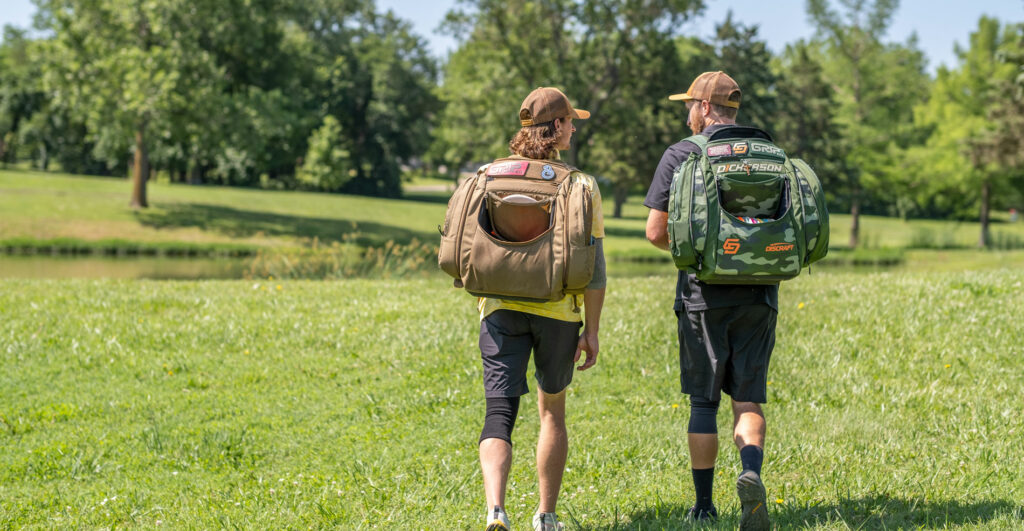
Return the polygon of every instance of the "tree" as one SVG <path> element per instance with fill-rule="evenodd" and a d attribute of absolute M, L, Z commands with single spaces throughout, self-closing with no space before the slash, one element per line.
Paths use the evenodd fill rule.
<path fill-rule="evenodd" d="M 971 34 L 969 49 L 956 48 L 959 64 L 954 70 L 940 68 L 928 102 L 918 108 L 918 122 L 931 130 L 925 146 L 917 152 L 923 170 L 944 188 L 942 192 L 963 196 L 978 209 L 981 228 L 978 243 L 979 247 L 990 246 L 989 217 L 993 201 L 1013 195 L 1013 178 L 1020 173 L 1024 163 L 1024 96 L 1014 86 L 1022 70 L 1020 52 L 1024 37 L 1024 24 L 1002 26 L 996 19 L 981 17 L 977 30 Z"/>
<path fill-rule="evenodd" d="M 776 74 L 771 67 L 772 55 L 765 42 L 757 38 L 758 29 L 756 25 L 748 26 L 735 22 L 730 9 L 724 21 L 716 26 L 714 48 L 718 50 L 716 70 L 723 70 L 735 80 L 743 92 L 741 111 L 742 117 L 740 121 L 770 131 L 774 128 L 772 120 L 776 112 L 776 96 L 774 91 L 777 80 Z"/>
<path fill-rule="evenodd" d="M 768 122 L 777 142 L 790 156 L 802 158 L 810 162 L 824 185 L 831 209 L 835 209 L 837 202 L 836 192 L 840 184 L 837 177 L 845 171 L 838 127 L 835 121 L 836 104 L 832 88 L 825 80 L 822 66 L 815 57 L 820 56 L 815 46 L 803 40 L 787 46 L 783 53 L 773 65 L 776 76 L 775 92 L 777 97 L 777 104 L 774 115 Z"/>
<path fill-rule="evenodd" d="M 409 24 L 388 13 L 375 13 L 372 2 L 339 0 L 317 0 L 304 4 L 298 19 L 312 66 L 308 87 L 311 99 L 319 105 L 315 116 L 318 121 L 329 115 L 337 121 L 343 134 L 353 176 L 337 191 L 393 197 L 401 195 L 400 164 L 421 156 L 430 145 L 431 132 L 440 104 L 433 91 L 436 85 L 437 64 L 427 55 L 425 41 L 411 32 Z"/>
<path fill-rule="evenodd" d="M 0 51 L 0 162 L 8 162 L 14 154 L 19 131 L 28 120 L 44 106 L 45 97 L 38 82 L 38 72 L 31 58 L 32 41 L 26 37 L 25 31 L 6 25 Z"/>
<path fill-rule="evenodd" d="M 825 77 L 835 92 L 838 105 L 835 117 L 841 136 L 840 144 L 846 160 L 842 177 L 842 192 L 849 197 L 852 222 L 849 244 L 852 249 L 859 244 L 860 213 L 867 199 L 884 200 L 891 183 L 891 169 L 901 149 L 909 146 L 914 137 L 912 128 L 912 106 L 927 94 L 928 79 L 924 71 L 924 55 L 916 48 L 916 36 L 904 44 L 883 44 L 881 40 L 898 5 L 898 0 L 842 1 L 845 11 L 842 15 L 829 7 L 829 0 L 807 0 L 808 12 L 824 42 L 822 63 Z"/>
<path fill-rule="evenodd" d="M 658 0 L 637 5 L 611 0 L 557 0 L 549 2 L 482 0 L 462 0 L 447 16 L 444 28 L 462 43 L 450 58 L 439 95 L 447 103 L 432 153 L 457 169 L 472 161 L 485 161 L 507 154 L 507 143 L 519 125 L 516 119 L 519 103 L 529 91 L 539 86 L 554 86 L 563 89 L 577 107 L 593 112 L 590 120 L 577 124 L 577 133 L 567 160 L 613 182 L 615 205 L 613 215 L 619 215 L 630 185 L 648 181 L 665 146 L 680 137 L 679 122 L 686 114 L 666 101 L 669 94 L 682 90 L 679 79 L 701 73 L 684 71 L 673 40 L 682 32 L 682 22 L 702 7 L 700 0 Z"/>
<path fill-rule="evenodd" d="M 356 174 L 356 170 L 351 165 L 349 152 L 343 148 L 345 140 L 338 120 L 331 115 L 327 115 L 324 119 L 323 125 L 312 134 L 309 143 L 309 147 L 303 163 L 297 173 L 296 177 L 299 182 L 312 188 L 331 191 L 340 189 Z"/>
<path fill-rule="evenodd" d="M 46 48 L 45 90 L 54 109 L 70 111 L 74 123 L 83 124 L 92 155 L 116 169 L 132 154 L 133 207 L 146 206 L 145 184 L 153 166 L 170 173 L 173 180 L 241 185 L 293 186 L 312 132 L 330 115 L 340 126 L 356 175 L 335 191 L 395 196 L 400 195 L 400 166 L 425 152 L 438 102 L 432 91 L 436 84 L 436 64 L 407 24 L 390 13 L 377 14 L 371 0 L 108 0 L 38 0 L 40 27 L 51 35 L 39 41 Z M 56 137 L 49 121 L 37 119 L 31 137 L 40 146 Z"/>
<path fill-rule="evenodd" d="M 49 43 L 48 85 L 56 96 L 57 103 L 77 111 L 87 125 L 98 156 L 115 165 L 127 151 L 133 152 L 131 205 L 134 209 L 147 207 L 146 182 L 150 174 L 149 151 L 154 131 L 167 130 L 178 98 L 195 102 L 192 88 L 217 79 L 210 57 L 195 47 L 195 42 L 176 32 L 182 29 L 183 14 L 192 12 L 192 4 L 183 0 L 160 2 L 149 0 L 110 0 L 102 3 L 85 0 L 39 0 L 43 25 L 55 33 Z M 182 75 L 197 70 L 198 75 Z"/>

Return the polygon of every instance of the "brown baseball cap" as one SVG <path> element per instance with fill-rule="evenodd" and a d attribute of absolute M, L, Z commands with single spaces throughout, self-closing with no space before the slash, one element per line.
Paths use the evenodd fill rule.
<path fill-rule="evenodd" d="M 541 87 L 532 91 L 523 102 L 518 115 L 522 126 L 530 126 L 547 122 L 557 119 L 568 117 L 576 119 L 586 119 L 590 117 L 590 112 L 573 108 L 565 94 L 556 88 L 548 87 Z"/>
<path fill-rule="evenodd" d="M 668 99 L 686 101 L 701 100 L 728 107 L 739 108 L 741 96 L 740 88 L 733 78 L 721 71 L 703 73 L 695 79 L 685 93 L 671 95 Z"/>

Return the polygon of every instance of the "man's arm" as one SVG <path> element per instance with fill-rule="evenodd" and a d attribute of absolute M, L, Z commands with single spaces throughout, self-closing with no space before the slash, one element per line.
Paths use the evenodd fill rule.
<path fill-rule="evenodd" d="M 597 238 L 595 243 L 596 247 L 594 273 L 590 282 L 584 292 L 584 307 L 585 319 L 583 332 L 578 341 L 578 346 L 574 358 L 574 362 L 578 362 L 582 352 L 586 352 L 586 358 L 584 364 L 579 366 L 578 370 L 585 370 L 591 367 L 596 363 L 599 350 L 598 337 L 600 317 L 603 306 L 607 279 L 606 270 L 606 263 L 603 251 L 603 238 Z"/>
<path fill-rule="evenodd" d="M 668 212 L 655 209 L 650 209 L 649 215 L 646 226 L 646 237 L 656 247 L 663 250 L 669 250 L 669 244 L 667 227 L 668 217 Z"/>
<path fill-rule="evenodd" d="M 669 242 L 667 226 L 671 183 L 675 172 L 693 151 L 700 149 L 691 142 L 682 142 L 668 148 L 663 155 L 653 177 L 652 182 L 644 203 L 650 210 L 646 228 L 646 237 L 656 247 L 663 250 L 669 250 Z"/>
<path fill-rule="evenodd" d="M 586 352 L 585 363 L 577 368 L 582 371 L 588 369 L 596 364 L 599 349 L 598 336 L 600 317 L 605 295 L 605 287 L 597 289 L 585 289 L 584 294 L 584 303 L 585 323 L 574 358 L 574 362 L 578 362 L 581 356 L 581 352 Z"/>

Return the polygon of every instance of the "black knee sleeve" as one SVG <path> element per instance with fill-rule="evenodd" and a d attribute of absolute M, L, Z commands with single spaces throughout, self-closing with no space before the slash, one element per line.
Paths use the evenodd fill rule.
<path fill-rule="evenodd" d="M 703 434 L 717 434 L 717 413 L 720 402 L 716 401 L 712 402 L 702 397 L 697 397 L 691 396 L 690 401 L 691 405 L 690 410 L 690 416 L 688 428 L 688 433 Z"/>
<path fill-rule="evenodd" d="M 515 423 L 520 403 L 520 397 L 498 397 L 496 398 L 486 398 L 486 411 L 483 429 L 480 437 L 480 441 L 490 438 L 502 439 L 511 444 L 511 436 Z"/>

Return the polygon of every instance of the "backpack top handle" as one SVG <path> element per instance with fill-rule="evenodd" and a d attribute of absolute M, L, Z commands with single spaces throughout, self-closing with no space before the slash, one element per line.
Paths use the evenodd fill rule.
<path fill-rule="evenodd" d="M 754 127 L 733 125 L 718 130 L 711 134 L 709 141 L 728 139 L 741 139 L 758 138 L 766 140 L 770 142 L 774 142 L 770 134 L 760 129 Z"/>

